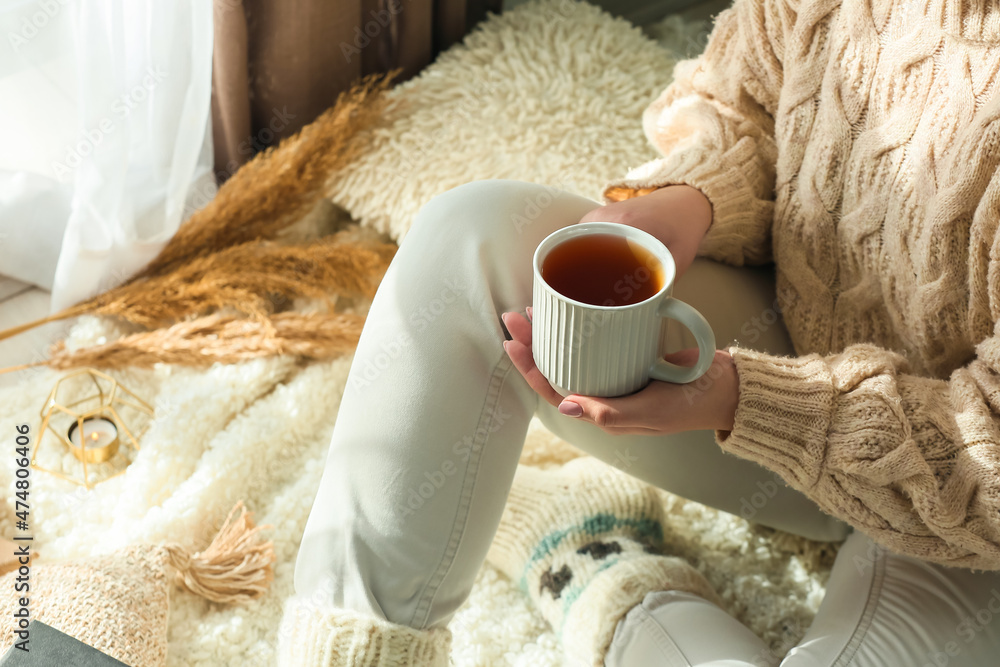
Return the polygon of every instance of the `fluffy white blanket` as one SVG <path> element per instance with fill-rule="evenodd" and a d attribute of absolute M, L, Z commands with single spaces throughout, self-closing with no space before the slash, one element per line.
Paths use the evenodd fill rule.
<path fill-rule="evenodd" d="M 269 523 L 277 555 L 274 582 L 268 596 L 245 607 L 220 607 L 177 589 L 173 591 L 169 631 L 169 665 L 274 665 L 276 636 L 283 600 L 292 593 L 292 575 L 299 539 L 314 497 L 351 360 L 349 356 L 331 362 L 300 365 L 286 357 L 215 366 L 205 372 L 173 366 L 111 373 L 155 408 L 155 417 L 135 461 L 125 474 L 87 491 L 37 471 L 32 477 L 33 523 L 36 545 L 46 561 L 86 557 L 137 542 L 177 541 L 197 548 L 206 544 L 235 500 L 244 499 L 259 523 Z M 530 122 L 525 113 L 564 127 L 564 136 L 545 139 L 551 151 L 561 142 L 569 155 L 522 155 L 533 131 L 531 125 L 499 126 L 487 138 L 450 126 L 466 143 L 454 163 L 429 148 L 417 158 L 440 161 L 438 173 L 425 171 L 382 210 L 363 198 L 385 184 L 372 164 L 356 172 L 346 187 L 356 193 L 343 204 L 366 224 L 400 237 L 413 210 L 433 194 L 467 179 L 523 174 L 593 195 L 604 179 L 652 154 L 642 139 L 638 115 L 669 77 L 671 55 L 627 25 L 588 6 L 563 0 L 527 5 L 491 21 L 410 87 L 445 86 L 463 67 L 493 63 L 515 80 L 497 86 L 540 94 L 537 81 L 557 77 L 563 87 L 537 99 L 526 93 L 508 103 L 522 105 L 518 122 Z M 736 615 L 781 654 L 802 637 L 819 604 L 834 553 L 830 548 L 750 525 L 742 520 L 664 493 L 669 545 L 705 573 Z M 489 566 L 484 565 L 470 599 L 454 619 L 454 662 L 459 666 L 563 665 L 555 637 L 521 592 Z M 23 373 L 17 387 L 0 392 L 0 442 L 13 442 L 14 424 L 27 421 L 37 434 L 40 409 L 59 372 L 36 370 Z M 579 454 L 533 422 L 522 461 L 545 467 Z M 95 344 L 126 332 L 108 319 L 84 317 L 75 325 L 67 342 L 70 348 Z M 630 115 L 608 127 L 598 127 L 594 118 L 624 105 Z M 14 456 L 0 457 L 0 487 L 12 489 Z M 633 80 L 619 75 L 637 64 L 641 67 L 657 61 L 666 71 L 638 72 Z M 0 517 L 0 534 L 13 534 L 13 508 L 7 507 Z M 543 51 L 564 62 L 561 73 L 544 70 Z M 625 136 L 626 140 L 605 160 L 602 149 Z M 592 53 L 595 43 L 613 51 L 608 60 Z M 491 151 L 508 157 L 491 162 L 480 158 Z M 628 61 L 629 47 L 645 54 Z M 562 24 L 551 24 L 552 12 L 560 12 Z M 620 71 L 607 73 L 611 60 Z M 550 178 L 563 170 L 567 179 Z"/>
<path fill-rule="evenodd" d="M 169 665 L 272 665 L 282 601 L 291 594 L 294 558 L 320 475 L 351 358 L 347 358 L 300 366 L 287 357 L 216 366 L 206 371 L 162 366 L 150 371 L 118 371 L 111 374 L 155 408 L 155 417 L 135 461 L 124 474 L 87 491 L 39 471 L 32 475 L 33 526 L 36 546 L 45 561 L 87 557 L 138 542 L 178 541 L 196 548 L 205 545 L 235 500 L 244 499 L 259 523 L 269 523 L 277 555 L 276 577 L 268 596 L 245 607 L 218 606 L 178 589 L 173 590 L 169 632 Z M 663 493 L 668 515 L 667 538 L 675 553 L 691 559 L 709 578 L 737 616 L 781 652 L 802 636 L 818 605 L 833 552 L 823 546 L 750 525 L 736 517 Z M 486 564 L 471 597 L 453 621 L 455 665 L 563 665 L 555 637 L 524 595 L 509 581 Z M 28 421 L 37 436 L 39 410 L 59 373 L 42 369 L 0 395 L 0 433 L 14 434 L 14 423 Z M 553 465 L 579 454 L 533 422 L 521 461 L 540 466 Z M 73 328 L 68 344 L 73 349 L 124 333 L 108 320 L 86 316 Z M 0 486 L 12 489 L 14 456 L 0 458 Z M 0 520 L 1 534 L 13 534 L 13 509 L 7 508 Z"/>

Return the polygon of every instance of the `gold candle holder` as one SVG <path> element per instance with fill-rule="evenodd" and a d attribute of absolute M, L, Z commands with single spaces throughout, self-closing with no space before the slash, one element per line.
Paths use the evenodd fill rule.
<path fill-rule="evenodd" d="M 108 419 L 108 415 L 102 414 L 87 418 L 79 417 L 72 423 L 67 432 L 67 438 L 70 444 L 70 448 L 75 457 L 82 462 L 89 463 L 99 463 L 107 461 L 117 453 L 120 444 L 120 440 L 117 434 L 117 428 L 112 420 Z"/>
<path fill-rule="evenodd" d="M 65 375 L 56 382 L 40 412 L 42 420 L 31 461 L 31 467 L 90 489 L 98 482 L 92 480 L 87 466 L 108 466 L 119 452 L 124 438 L 127 449 L 139 452 L 138 440 L 149 426 L 149 419 L 136 434 L 121 416 L 121 408 L 128 407 L 151 417 L 153 413 L 152 407 L 109 375 L 93 368 L 81 368 Z M 82 478 L 43 467 L 37 462 L 46 434 L 56 437 L 82 465 Z M 80 381 L 85 383 L 83 392 L 70 397 L 69 386 Z M 99 480 L 104 481 L 122 474 L 130 461 L 126 461 L 122 469 Z M 67 419 L 72 418 L 67 429 Z"/>

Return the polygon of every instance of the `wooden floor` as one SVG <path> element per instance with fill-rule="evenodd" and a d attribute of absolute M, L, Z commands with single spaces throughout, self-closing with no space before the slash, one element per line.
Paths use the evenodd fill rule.
<path fill-rule="evenodd" d="M 50 308 L 50 293 L 46 290 L 2 276 L 0 276 L 0 330 L 47 316 Z M 0 341 L 0 369 L 20 364 L 28 363 L 47 358 L 49 345 L 65 336 L 75 320 L 69 320 L 62 322 L 53 322 Z M 7 387 L 27 380 L 31 375 L 30 369 L 26 371 L 0 373 L 0 387 Z"/>

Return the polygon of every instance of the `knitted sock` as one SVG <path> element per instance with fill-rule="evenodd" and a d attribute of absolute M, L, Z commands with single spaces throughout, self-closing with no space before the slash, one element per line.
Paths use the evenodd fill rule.
<path fill-rule="evenodd" d="M 572 460 L 556 470 L 544 470 L 520 465 L 497 533 L 487 560 L 520 585 L 560 637 L 564 650 L 575 664 L 601 666 L 619 621 L 651 591 L 685 590 L 722 606 L 720 599 L 705 578 L 684 560 L 657 553 L 662 543 L 662 505 L 653 488 L 589 456 Z"/>
<path fill-rule="evenodd" d="M 444 667 L 449 664 L 451 633 L 446 628 L 422 630 L 396 624 L 365 614 L 350 610 L 334 609 L 303 596 L 293 596 L 287 601 L 278 635 L 278 663 L 280 667 Z"/>

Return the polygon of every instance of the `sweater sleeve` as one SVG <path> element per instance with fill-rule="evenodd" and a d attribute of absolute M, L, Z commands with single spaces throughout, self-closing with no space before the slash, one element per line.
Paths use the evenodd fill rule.
<path fill-rule="evenodd" d="M 675 68 L 673 81 L 643 113 L 644 133 L 664 156 L 630 170 L 622 180 L 609 183 L 604 190 L 605 201 L 614 202 L 645 194 L 665 185 L 684 184 L 697 188 L 709 199 L 713 210 L 713 222 L 700 247 L 698 254 L 735 265 L 768 263 L 771 259 L 770 234 L 774 206 L 773 199 L 777 150 L 774 135 L 774 114 L 782 81 L 782 32 L 789 19 L 782 0 L 737 0 L 733 6 L 719 14 L 704 53 L 697 59 L 682 61 Z"/>
<path fill-rule="evenodd" d="M 852 345 L 837 355 L 823 357 L 815 354 L 794 358 L 778 357 L 737 347 L 730 348 L 740 380 L 740 398 L 732 431 L 717 431 L 716 440 L 725 451 L 756 462 L 779 473 L 787 483 L 812 498 L 824 511 L 845 521 L 892 551 L 947 565 L 1000 571 L 1000 324 L 991 336 L 977 346 L 977 357 L 945 380 L 909 375 L 904 357 L 869 344 Z"/>

